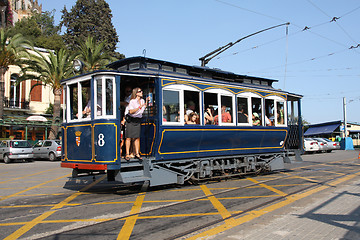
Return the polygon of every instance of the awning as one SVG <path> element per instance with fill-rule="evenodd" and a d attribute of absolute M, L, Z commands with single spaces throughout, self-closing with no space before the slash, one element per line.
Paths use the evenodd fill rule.
<path fill-rule="evenodd" d="M 44 122 L 48 121 L 45 117 L 37 115 L 33 115 L 35 116 L 30 116 L 25 120 L 30 121 L 35 121 Z"/>
<path fill-rule="evenodd" d="M 337 124 L 326 125 L 320 126 L 314 126 L 309 128 L 304 134 L 304 136 L 308 136 L 324 134 L 330 134 L 334 132 L 336 128 L 338 128 L 340 124 L 341 123 L 337 123 Z"/>

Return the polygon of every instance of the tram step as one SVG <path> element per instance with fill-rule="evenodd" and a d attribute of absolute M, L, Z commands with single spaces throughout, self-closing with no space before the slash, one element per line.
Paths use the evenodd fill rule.
<path fill-rule="evenodd" d="M 119 181 L 125 183 L 137 182 L 146 181 L 150 180 L 150 177 L 144 175 L 144 171 L 142 170 L 137 170 L 139 171 L 121 172 L 115 177 L 116 182 L 117 181 Z"/>

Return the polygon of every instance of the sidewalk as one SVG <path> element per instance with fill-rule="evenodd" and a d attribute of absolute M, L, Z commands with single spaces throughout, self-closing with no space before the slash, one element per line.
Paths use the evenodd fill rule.
<path fill-rule="evenodd" d="M 360 180 L 357 178 L 353 180 L 324 191 L 312 196 L 311 199 L 304 199 L 290 206 L 267 215 L 269 215 L 240 226 L 213 237 L 212 239 L 233 240 L 243 239 L 250 240 L 255 240 L 264 239 L 268 240 L 291 239 L 317 239 L 315 240 L 324 239 L 360 239 Z"/>

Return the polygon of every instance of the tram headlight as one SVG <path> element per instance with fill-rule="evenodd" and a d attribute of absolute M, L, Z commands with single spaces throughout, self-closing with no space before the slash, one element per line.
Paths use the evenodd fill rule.
<path fill-rule="evenodd" d="M 73 67 L 76 72 L 80 72 L 82 70 L 83 66 L 83 64 L 79 59 L 75 59 L 73 62 Z"/>

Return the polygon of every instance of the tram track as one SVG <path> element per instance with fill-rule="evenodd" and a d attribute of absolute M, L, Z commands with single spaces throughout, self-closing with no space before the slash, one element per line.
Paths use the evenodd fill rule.
<path fill-rule="evenodd" d="M 201 200 L 206 199 L 210 196 L 216 197 L 222 194 L 247 188 L 256 186 L 260 184 L 264 184 L 273 181 L 282 180 L 287 178 L 292 177 L 300 176 L 309 172 L 318 171 L 323 171 L 321 167 L 316 169 L 310 169 L 292 174 L 291 176 L 287 175 L 282 176 L 270 179 L 259 181 L 256 183 L 250 183 L 243 186 L 238 187 L 230 189 L 220 191 L 211 195 L 205 196 L 201 196 L 186 200 L 186 201 L 177 202 L 159 206 L 156 206 L 150 209 L 141 212 L 137 214 L 125 214 L 122 216 L 99 222 L 92 223 L 87 225 L 79 226 L 69 229 L 63 231 L 53 232 L 41 237 L 29 239 L 47 239 L 50 237 L 63 234 L 67 234 L 75 231 L 105 224 L 116 221 L 121 220 L 138 215 L 140 216 L 154 212 L 160 209 L 168 208 Z M 326 180 L 322 181 L 318 181 L 309 179 L 306 181 L 313 183 L 312 185 L 308 186 L 302 188 L 287 194 L 283 196 L 280 196 L 270 200 L 246 209 L 239 213 L 233 214 L 229 217 L 213 221 L 194 228 L 168 238 L 166 239 L 176 239 L 184 237 L 190 235 L 195 232 L 211 227 L 226 221 L 231 218 L 239 217 L 250 212 L 264 207 L 265 206 L 278 202 L 302 192 L 306 191 L 331 182 L 341 178 L 347 176 L 354 174 L 359 174 L 359 171 L 349 171 L 351 172 Z M 65 207 L 58 210 L 60 211 L 72 209 L 79 207 L 83 207 L 106 202 L 110 201 L 108 199 L 103 201 L 94 201 L 90 203 L 82 204 L 83 205 Z M 132 194 L 126 198 L 132 197 L 137 194 Z M 304 166 L 300 168 L 308 168 L 312 166 Z M 293 170 L 291 169 L 285 172 L 290 172 Z M 333 170 L 334 168 L 337 166 L 333 166 Z"/>

